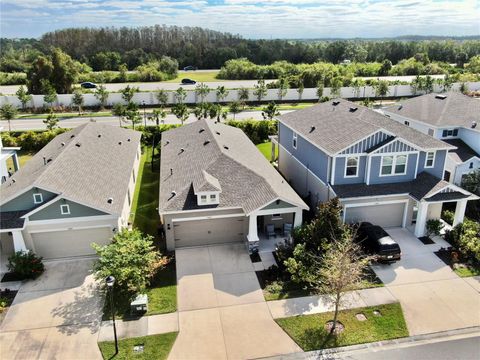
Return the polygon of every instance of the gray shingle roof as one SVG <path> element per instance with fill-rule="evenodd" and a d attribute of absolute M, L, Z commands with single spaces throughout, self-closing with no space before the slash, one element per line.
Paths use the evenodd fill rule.
<path fill-rule="evenodd" d="M 7 212 L 1 212 L 0 215 L 0 228 L 4 230 L 11 229 L 22 229 L 25 221 L 25 219 L 21 217 L 26 214 L 28 211 L 11 211 Z"/>
<path fill-rule="evenodd" d="M 336 99 L 307 108 L 282 115 L 278 117 L 280 121 L 331 155 L 335 154 L 376 132 L 383 130 L 399 138 L 403 139 L 424 150 L 441 149 L 451 149 L 450 145 L 397 122 L 381 114 L 366 107 L 341 99 Z M 315 127 L 314 131 L 311 126 Z"/>
<path fill-rule="evenodd" d="M 469 160 L 473 157 L 480 157 L 475 151 L 460 139 L 448 139 L 450 140 L 443 140 L 451 145 L 457 148 L 449 151 L 448 156 L 455 162 L 460 164 L 465 162 L 465 161 Z"/>
<path fill-rule="evenodd" d="M 437 94 L 433 93 L 420 96 L 403 101 L 398 105 L 393 105 L 386 108 L 385 111 L 421 121 L 436 126 L 460 126 L 470 128 L 474 120 L 480 128 L 480 100 L 469 97 L 458 92 L 451 91 L 443 94 Z M 439 98 L 438 95 L 441 97 L 446 96 L 445 98 Z"/>
<path fill-rule="evenodd" d="M 211 206 L 204 206 L 200 208 L 212 208 L 239 207 L 247 214 L 279 198 L 298 206 L 308 208 L 290 186 L 270 164 L 243 132 L 239 129 L 212 121 L 202 120 L 162 133 L 162 142 L 160 182 L 160 212 L 186 210 L 199 208 L 194 193 L 194 185 L 199 184 L 205 184 L 205 172 L 210 180 L 208 187 L 221 188 L 219 205 Z M 214 184 L 212 178 L 218 180 L 218 185 Z"/>
<path fill-rule="evenodd" d="M 339 198 L 371 197 L 387 195 L 395 195 L 408 194 L 418 200 L 428 198 L 433 194 L 449 185 L 449 183 L 425 172 L 421 172 L 413 181 L 395 183 L 368 185 L 364 184 L 336 185 L 332 186 L 333 190 Z M 463 196 L 464 194 L 458 193 Z"/>
<path fill-rule="evenodd" d="M 141 136 L 141 133 L 127 129 L 91 122 L 59 135 L 43 148 L 0 187 L 0 203 L 4 203 L 32 187 L 38 187 L 61 195 L 73 201 L 113 214 L 121 214 Z M 110 198 L 114 198 L 111 204 L 106 201 Z"/>

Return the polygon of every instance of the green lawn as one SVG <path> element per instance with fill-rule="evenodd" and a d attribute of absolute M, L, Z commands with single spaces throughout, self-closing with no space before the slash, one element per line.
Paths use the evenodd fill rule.
<path fill-rule="evenodd" d="M 399 303 L 341 311 L 339 314 L 339 320 L 345 327 L 344 331 L 336 336 L 332 336 L 325 330 L 324 325 L 333 318 L 333 313 L 327 313 L 299 316 L 275 320 L 303 350 L 307 351 L 379 341 L 399 338 L 409 336 L 401 307 Z M 362 313 L 367 317 L 367 321 L 360 321 L 356 319 L 355 314 Z M 380 311 L 381 316 L 373 315 L 374 310 Z"/>
<path fill-rule="evenodd" d="M 216 76 L 218 73 L 218 71 L 198 72 L 200 71 L 180 71 L 179 70 L 178 75 L 175 79 L 173 79 L 166 82 L 176 83 L 180 83 L 182 79 L 187 78 L 194 80 L 198 82 L 213 82 L 226 81 L 228 80 L 217 79 Z M 193 84 L 193 89 L 195 87 Z M 189 85 L 190 88 L 192 85 Z"/>
<path fill-rule="evenodd" d="M 480 268 L 476 268 L 471 266 L 466 266 L 464 267 L 456 267 L 453 269 L 456 274 L 461 277 L 466 277 L 479 276 L 480 274 Z"/>
<path fill-rule="evenodd" d="M 270 142 L 266 142 L 264 143 L 263 143 L 256 145 L 257 147 L 262 153 L 269 161 L 272 161 L 271 156 L 271 151 L 272 143 Z M 277 159 L 278 155 L 278 147 L 276 147 L 275 150 L 275 156 Z"/>
<path fill-rule="evenodd" d="M 119 349 L 119 353 L 115 356 L 115 346 L 114 342 L 102 342 L 98 343 L 102 355 L 105 360 L 113 359 L 118 360 L 131 359 L 148 360 L 152 359 L 159 360 L 167 358 L 176 339 L 178 332 L 172 332 L 170 333 L 161 334 L 142 337 L 125 339 L 118 341 Z M 135 353 L 133 349 L 135 345 L 143 345 L 144 349 L 142 353 Z"/>

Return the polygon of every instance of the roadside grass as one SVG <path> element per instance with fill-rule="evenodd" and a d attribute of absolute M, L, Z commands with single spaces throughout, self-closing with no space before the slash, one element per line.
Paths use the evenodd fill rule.
<path fill-rule="evenodd" d="M 17 152 L 20 168 L 22 168 L 25 163 L 32 158 L 35 154 L 35 152 L 25 151 L 21 150 Z M 13 160 L 12 158 L 8 158 L 6 163 L 7 165 L 7 169 L 14 168 L 13 165 Z"/>
<path fill-rule="evenodd" d="M 187 78 L 194 80 L 198 82 L 215 82 L 228 81 L 230 80 L 217 79 L 216 76 L 218 73 L 218 71 L 199 71 L 179 71 L 178 76 L 174 79 L 169 80 L 165 82 L 174 83 L 180 83 L 182 79 Z M 195 87 L 194 85 L 193 88 Z"/>
<path fill-rule="evenodd" d="M 266 143 L 257 144 L 256 146 L 260 151 L 269 161 L 273 161 L 273 159 L 271 159 L 271 151 L 272 143 L 270 142 L 264 142 Z M 279 157 L 278 156 L 278 147 L 275 147 L 275 158 Z"/>
<path fill-rule="evenodd" d="M 324 327 L 327 322 L 333 320 L 333 312 L 310 315 L 304 315 L 280 319 L 275 320 L 287 333 L 304 351 L 308 351 L 343 346 L 400 338 L 409 336 L 408 330 L 403 315 L 402 309 L 399 303 L 394 303 L 373 307 L 367 307 L 340 311 L 338 319 L 345 327 L 343 332 L 335 336 L 330 334 Z M 354 316 L 360 313 L 365 314 L 367 321 L 360 321 Z M 381 316 L 373 314 L 375 310 L 380 312 Z"/>
<path fill-rule="evenodd" d="M 135 359 L 144 360 L 155 359 L 159 360 L 167 358 L 177 337 L 177 332 L 168 333 L 148 336 L 135 338 L 123 339 L 118 341 L 119 349 L 119 353 L 115 356 L 115 344 L 113 341 L 105 342 L 99 342 L 98 345 L 104 359 L 107 360 L 111 359 L 120 360 Z M 143 352 L 134 352 L 134 346 L 143 345 Z"/>

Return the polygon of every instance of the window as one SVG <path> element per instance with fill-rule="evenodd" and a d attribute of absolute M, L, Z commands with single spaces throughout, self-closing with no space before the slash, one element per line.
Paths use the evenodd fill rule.
<path fill-rule="evenodd" d="M 212 202 L 216 201 L 216 194 L 211 194 L 210 197 L 210 201 Z"/>
<path fill-rule="evenodd" d="M 442 134 L 442 138 L 443 137 L 458 136 L 458 129 L 445 129 L 447 130 L 443 130 Z"/>
<path fill-rule="evenodd" d="M 474 165 L 472 161 L 469 165 L 469 169 L 473 169 L 473 165 Z"/>
<path fill-rule="evenodd" d="M 43 195 L 40 193 L 35 193 L 33 194 L 34 204 L 38 204 L 43 202 Z"/>
<path fill-rule="evenodd" d="M 395 156 L 383 156 L 381 164 L 380 176 L 400 175 L 404 175 L 406 172 L 407 161 L 408 155 L 397 155 Z"/>
<path fill-rule="evenodd" d="M 200 198 L 200 203 L 204 204 L 205 203 L 207 202 L 207 195 L 201 195 Z"/>
<path fill-rule="evenodd" d="M 427 152 L 425 162 L 425 168 L 432 168 L 434 165 L 435 156 L 435 152 Z"/>
<path fill-rule="evenodd" d="M 272 214 L 271 220 L 282 220 L 282 218 L 281 214 Z"/>
<path fill-rule="evenodd" d="M 404 121 L 404 123 L 407 127 L 408 126 L 410 125 L 409 121 Z"/>
<path fill-rule="evenodd" d="M 68 204 L 62 204 L 60 207 L 61 213 L 62 215 L 66 215 L 70 214 L 70 209 Z"/>
<path fill-rule="evenodd" d="M 293 132 L 292 145 L 294 149 L 297 149 L 297 133 Z"/>
<path fill-rule="evenodd" d="M 346 161 L 345 176 L 346 177 L 356 177 L 358 174 L 358 164 L 359 158 L 355 156 L 353 157 L 347 157 Z"/>

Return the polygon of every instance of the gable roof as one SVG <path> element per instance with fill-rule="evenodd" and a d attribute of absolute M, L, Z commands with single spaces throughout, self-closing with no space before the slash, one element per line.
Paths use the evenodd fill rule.
<path fill-rule="evenodd" d="M 448 139 L 444 141 L 456 147 L 456 149 L 449 151 L 448 155 L 455 163 L 460 164 L 465 162 L 475 157 L 480 159 L 480 155 L 474 150 L 464 142 L 460 139 Z"/>
<path fill-rule="evenodd" d="M 247 214 L 279 198 L 301 208 L 308 209 L 308 207 L 276 170 L 269 163 L 256 147 L 240 129 L 206 120 L 202 120 L 162 133 L 162 139 L 159 212 L 199 209 L 234 207 L 242 208 Z M 204 186 L 212 191 L 221 191 L 219 205 L 199 207 L 194 194 L 198 187 L 203 190 Z"/>
<path fill-rule="evenodd" d="M 396 114 L 439 127 L 444 126 L 460 126 L 468 128 L 472 128 L 472 121 L 477 123 L 477 130 L 480 126 L 480 100 L 470 97 L 458 92 L 451 91 L 446 93 L 440 94 L 431 93 L 409 99 L 401 102 L 401 105 L 393 105 L 385 108 L 385 111 Z"/>
<path fill-rule="evenodd" d="M 397 122 L 375 111 L 368 108 L 343 99 L 336 99 L 307 108 L 285 114 L 278 117 L 280 121 L 329 154 L 334 155 L 351 145 L 379 131 L 388 133 L 398 138 L 403 139 L 422 150 L 452 149 L 453 147 L 443 142 Z"/>
<path fill-rule="evenodd" d="M 41 188 L 61 195 L 73 201 L 113 214 L 120 214 L 122 210 L 137 152 L 140 143 L 141 133 L 135 131 L 97 123 L 90 122 L 57 136 L 44 147 L 0 187 L 0 203 L 5 203 L 22 193 L 33 187 Z M 110 198 L 114 198 L 111 204 L 106 201 Z"/>

